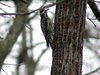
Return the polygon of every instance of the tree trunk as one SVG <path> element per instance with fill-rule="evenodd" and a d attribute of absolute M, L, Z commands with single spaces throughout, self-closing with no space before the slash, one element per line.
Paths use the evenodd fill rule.
<path fill-rule="evenodd" d="M 52 64 L 51 75 L 81 75 L 82 73 L 82 55 L 83 43 L 83 39 L 85 28 L 85 24 L 86 8 L 86 0 L 65 0 L 65 1 L 60 4 L 59 3 L 56 7 L 55 20 L 54 34 L 53 49 L 53 60 Z"/>

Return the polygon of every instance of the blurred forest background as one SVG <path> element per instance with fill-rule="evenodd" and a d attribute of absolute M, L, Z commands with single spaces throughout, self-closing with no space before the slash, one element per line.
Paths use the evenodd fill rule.
<path fill-rule="evenodd" d="M 2 59 L 6 61 L 2 64 L 1 72 L 0 75 L 38 75 L 42 74 L 43 75 L 49 75 L 50 73 L 51 64 L 52 60 L 52 52 L 50 48 L 46 48 L 45 40 L 42 31 L 41 33 L 40 22 L 40 18 L 39 11 L 32 12 L 30 15 L 26 16 L 20 16 L 15 14 L 15 15 L 4 15 L 1 13 L 6 13 L 4 14 L 11 13 L 19 13 L 20 11 L 21 10 L 27 12 L 29 12 L 44 6 L 51 4 L 55 2 L 55 0 L 31 0 L 25 1 L 24 5 L 20 6 L 18 4 L 16 1 L 17 0 L 0 0 L 0 42 L 4 40 L 6 44 L 8 44 L 6 49 L 8 49 L 8 53 L 6 59 Z M 84 75 L 89 72 L 93 72 L 94 70 L 94 73 L 90 75 L 100 75 L 100 22 L 96 19 L 89 6 L 87 5 L 86 24 L 85 34 L 84 41 L 83 60 L 83 71 L 82 71 Z M 15 30 L 14 30 L 16 33 L 16 29 L 20 29 L 20 24 L 24 26 L 22 27 L 25 27 L 24 30 L 23 30 L 17 34 L 13 34 L 12 39 L 8 39 L 6 43 L 6 38 L 12 37 L 7 35 L 10 34 L 7 32 L 12 29 L 15 24 Z M 52 22 L 54 22 L 55 10 L 55 6 L 51 6 L 53 7 L 49 7 L 48 14 L 48 15 L 51 19 Z M 100 1 L 99 0 L 95 2 L 99 9 L 100 5 Z M 16 35 L 18 35 L 18 39 L 14 41 L 13 36 L 17 38 Z M 8 47 L 12 42 L 12 48 L 10 45 L 10 48 Z M 1 42 L 0 45 L 1 45 L 3 46 Z M 10 40 L 12 40 L 13 38 L 13 41 Z M 16 17 L 14 16 L 16 15 Z M 1 50 L 1 46 L 0 47 Z M 0 59 L 1 61 L 1 57 Z"/>

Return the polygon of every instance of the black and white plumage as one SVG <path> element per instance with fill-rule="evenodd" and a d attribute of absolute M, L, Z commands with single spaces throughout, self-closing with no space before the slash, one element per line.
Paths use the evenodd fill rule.
<path fill-rule="evenodd" d="M 46 42 L 48 48 L 51 43 L 53 38 L 53 30 L 52 23 L 51 23 L 49 18 L 47 14 L 47 10 L 45 9 L 41 9 L 40 12 L 41 20 L 40 24 L 41 22 L 41 29 L 44 35 Z"/>

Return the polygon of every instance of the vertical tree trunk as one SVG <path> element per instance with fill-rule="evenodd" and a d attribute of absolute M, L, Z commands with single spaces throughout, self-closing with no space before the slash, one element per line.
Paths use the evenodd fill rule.
<path fill-rule="evenodd" d="M 54 30 L 55 29 L 53 45 L 53 62 L 52 64 L 51 75 L 81 75 L 82 73 L 82 57 L 83 41 L 83 37 L 85 29 L 85 24 L 86 8 L 86 0 L 65 0 L 63 3 L 59 4 L 56 6 L 55 21 L 55 26 Z"/>

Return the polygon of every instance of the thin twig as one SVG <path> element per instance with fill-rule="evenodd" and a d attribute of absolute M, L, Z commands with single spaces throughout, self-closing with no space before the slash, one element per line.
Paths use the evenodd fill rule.
<path fill-rule="evenodd" d="M 11 65 L 16 66 L 18 64 L 9 64 L 5 63 L 2 65 Z"/>
<path fill-rule="evenodd" d="M 3 69 L 1 70 L 3 71 L 7 74 L 5 75 L 8 75 L 6 71 Z"/>
<path fill-rule="evenodd" d="M 87 15 L 87 19 L 88 19 L 92 22 L 95 27 L 96 27 L 96 24 L 91 20 L 93 19 L 90 19 Z"/>
<path fill-rule="evenodd" d="M 0 2 L 0 4 L 4 5 L 5 6 L 10 7 L 10 8 L 14 6 L 10 6 L 6 4 Z"/>
<path fill-rule="evenodd" d="M 0 9 L 0 10 L 4 12 L 6 15 L 7 12 L 1 8 Z M 14 19 L 15 18 L 11 15 L 8 16 L 10 16 Z M 2 16 L 4 16 L 3 14 Z"/>
<path fill-rule="evenodd" d="M 93 2 L 100 3 L 100 1 L 95 1 Z"/>
<path fill-rule="evenodd" d="M 100 69 L 100 67 L 98 67 L 98 68 L 88 73 L 82 75 L 89 75 L 96 72 Z"/>

